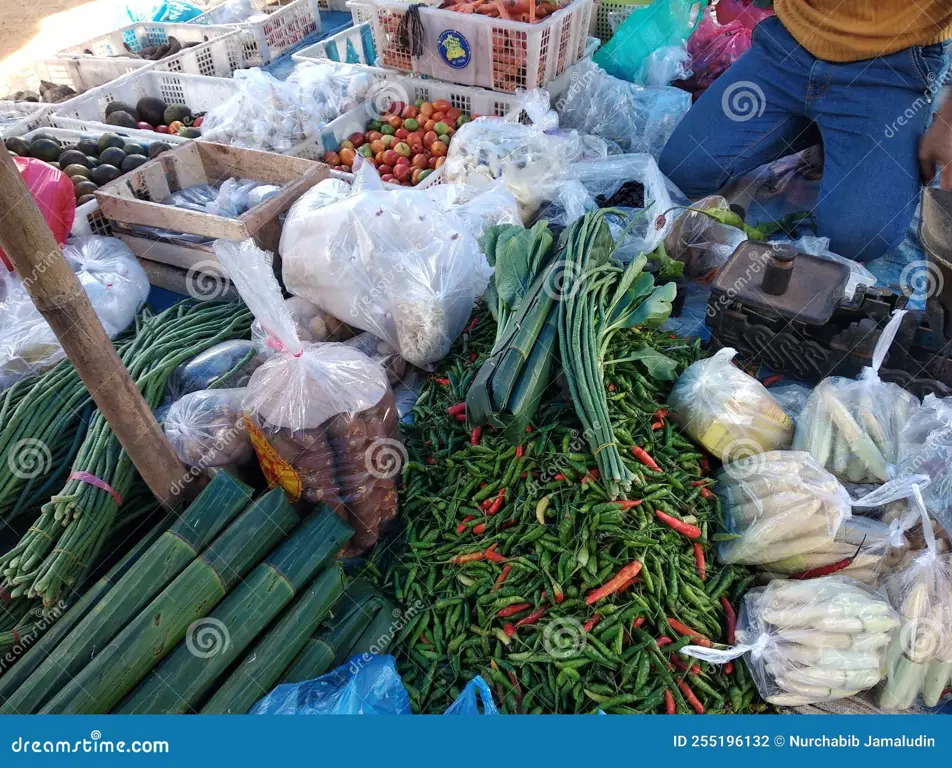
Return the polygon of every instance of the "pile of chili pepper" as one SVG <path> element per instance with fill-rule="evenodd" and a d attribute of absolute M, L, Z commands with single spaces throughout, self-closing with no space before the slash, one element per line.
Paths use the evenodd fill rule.
<path fill-rule="evenodd" d="M 617 335 L 608 358 L 605 375 L 612 428 L 627 467 L 637 477 L 628 499 L 611 501 L 597 481 L 598 471 L 567 394 L 554 383 L 517 448 L 489 427 L 470 429 L 462 419 L 466 389 L 490 350 L 495 325 L 487 312 L 477 310 L 479 320 L 457 342 L 445 368 L 427 382 L 403 432 L 410 459 L 403 469 L 401 500 L 402 530 L 374 550 L 371 570 L 378 570 L 383 587 L 407 605 L 419 601 L 428 607 L 403 629 L 392 647 L 415 713 L 442 713 L 477 673 L 490 683 L 502 713 L 758 712 L 765 709 L 742 662 L 719 667 L 679 654 L 683 646 L 732 641 L 735 606 L 754 578 L 743 566 L 720 567 L 713 556 L 721 504 L 710 488 L 705 456 L 668 421 L 664 399 L 672 383 L 653 381 L 628 352 L 646 343 L 678 362 L 678 373 L 705 354 L 698 345 L 658 330 L 631 329 Z"/>

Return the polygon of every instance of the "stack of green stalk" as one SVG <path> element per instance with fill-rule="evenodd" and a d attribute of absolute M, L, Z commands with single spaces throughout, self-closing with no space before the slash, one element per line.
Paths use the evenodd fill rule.
<path fill-rule="evenodd" d="M 208 615 L 209 625 L 216 624 L 223 634 L 221 646 L 204 648 L 197 654 L 190 643 L 182 643 L 162 662 L 115 711 L 122 714 L 176 714 L 197 710 L 202 699 L 218 679 L 294 597 L 329 563 L 353 534 L 353 530 L 334 513 L 323 506 L 309 518 Z"/>
<path fill-rule="evenodd" d="M 252 489 L 227 475 L 220 472 L 174 524 L 126 571 L 115 587 L 99 597 L 95 605 L 6 702 L 0 713 L 35 713 L 52 696 L 69 682 L 99 650 L 105 647 L 127 623 L 194 560 L 248 504 L 252 497 Z"/>
<path fill-rule="evenodd" d="M 171 521 L 170 517 L 157 524 L 117 563 L 101 578 L 96 582 L 43 634 L 15 664 L 0 677 L 0 704 L 5 703 L 42 664 L 59 645 L 136 563 L 142 556 L 168 529 Z M 0 707 L 0 714 L 8 711 Z"/>
<path fill-rule="evenodd" d="M 199 619 L 207 616 L 218 603 L 277 543 L 285 538 L 299 520 L 281 489 L 274 489 L 250 505 L 235 522 L 224 531 L 201 557 L 194 561 L 120 631 L 79 674 L 43 708 L 42 713 L 107 713 L 168 654 L 182 641 L 189 627 Z"/>
<path fill-rule="evenodd" d="M 382 604 L 366 629 L 349 651 L 351 657 L 360 656 L 367 654 L 381 655 L 385 653 L 395 637 L 394 623 L 398 612 L 395 604 L 386 599 L 382 599 Z"/>
<path fill-rule="evenodd" d="M 329 628 L 316 634 L 309 639 L 281 677 L 280 683 L 296 683 L 313 679 L 338 666 L 351 657 L 351 651 L 370 625 L 375 615 L 382 608 L 383 600 L 366 582 L 355 581 L 345 591 L 337 605 L 338 613 L 330 623 Z"/>
<path fill-rule="evenodd" d="M 288 666 L 329 612 L 343 591 L 344 579 L 341 569 L 336 564 L 322 573 L 314 582 L 284 613 L 274 625 L 246 654 L 243 660 L 202 708 L 200 714 L 244 714 L 276 684 L 283 670 Z"/>

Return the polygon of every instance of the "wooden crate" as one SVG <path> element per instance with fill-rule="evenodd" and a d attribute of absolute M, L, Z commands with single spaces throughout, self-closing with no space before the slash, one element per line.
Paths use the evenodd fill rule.
<path fill-rule="evenodd" d="M 191 141 L 174 148 L 95 192 L 103 216 L 110 221 L 114 233 L 126 242 L 139 257 L 188 269 L 203 261 L 214 261 L 212 245 L 177 241 L 170 243 L 133 229 L 130 225 L 143 225 L 210 238 L 239 241 L 254 238 L 260 247 L 276 253 L 280 234 L 279 217 L 306 191 L 330 174 L 327 165 L 300 158 L 197 141 Z M 249 179 L 280 186 L 282 191 L 234 219 L 163 205 L 159 202 L 175 191 L 202 184 L 219 185 L 228 178 Z"/>

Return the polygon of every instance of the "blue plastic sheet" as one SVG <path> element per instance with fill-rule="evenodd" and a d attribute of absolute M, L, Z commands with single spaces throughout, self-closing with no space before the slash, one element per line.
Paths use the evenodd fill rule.
<path fill-rule="evenodd" d="M 394 658 L 390 655 L 372 656 L 361 655 L 317 679 L 294 684 L 279 685 L 251 709 L 250 714 L 307 715 L 407 715 L 412 714 L 408 695 L 397 672 Z M 444 713 L 454 715 L 498 714 L 488 686 L 482 678 L 478 676 L 467 684 L 459 697 Z"/>

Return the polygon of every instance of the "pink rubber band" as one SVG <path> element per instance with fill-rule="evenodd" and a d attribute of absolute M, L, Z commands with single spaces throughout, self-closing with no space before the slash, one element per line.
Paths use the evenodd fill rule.
<path fill-rule="evenodd" d="M 84 482 L 109 493 L 115 500 L 118 506 L 122 506 L 123 500 L 119 493 L 112 488 L 109 484 L 92 474 L 84 471 L 70 473 L 68 480 L 77 480 Z"/>

